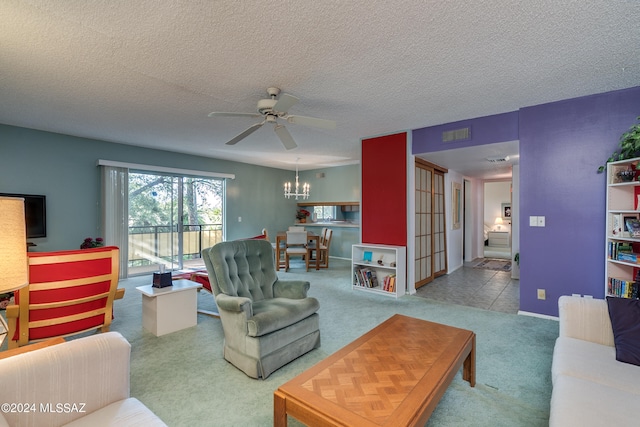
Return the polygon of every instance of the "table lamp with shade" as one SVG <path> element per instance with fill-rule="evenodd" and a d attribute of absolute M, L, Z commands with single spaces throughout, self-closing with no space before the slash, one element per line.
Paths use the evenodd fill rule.
<path fill-rule="evenodd" d="M 503 221 L 501 217 L 496 217 L 494 224 L 495 224 L 497 230 L 500 231 L 502 227 Z"/>
<path fill-rule="evenodd" d="M 28 285 L 28 265 L 27 252 L 24 198 L 0 197 L 0 294 L 17 290 Z M 0 315 L 0 346 L 3 342 L 9 330 L 4 317 Z"/>

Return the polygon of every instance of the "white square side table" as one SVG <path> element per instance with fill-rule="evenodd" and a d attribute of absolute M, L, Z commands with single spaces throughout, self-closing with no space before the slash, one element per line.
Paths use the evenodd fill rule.
<path fill-rule="evenodd" d="M 172 281 L 173 285 L 162 288 L 155 288 L 151 285 L 141 286 L 136 288 L 142 295 L 142 322 L 143 328 L 157 336 L 163 335 L 197 325 L 197 291 L 203 285 L 189 280 L 182 279 Z"/>

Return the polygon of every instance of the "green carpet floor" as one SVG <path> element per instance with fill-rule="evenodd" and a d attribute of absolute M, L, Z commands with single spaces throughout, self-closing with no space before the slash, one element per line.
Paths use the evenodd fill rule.
<path fill-rule="evenodd" d="M 273 426 L 273 393 L 277 387 L 342 347 L 396 313 L 472 330 L 477 334 L 477 385 L 473 389 L 458 374 L 429 420 L 427 426 L 547 426 L 551 391 L 550 369 L 554 342 L 558 334 L 558 323 L 551 320 L 494 312 L 444 303 L 412 296 L 405 296 L 398 299 L 352 290 L 350 283 L 351 272 L 348 261 L 331 260 L 331 269 L 305 272 L 303 268 L 279 273 L 280 279 L 303 279 L 311 282 L 310 295 L 320 300 L 321 347 L 281 368 L 265 380 L 251 379 L 222 358 L 223 334 L 219 319 L 199 314 L 197 326 L 157 338 L 143 330 L 141 324 L 141 295 L 134 287 L 151 283 L 149 276 L 132 278 L 121 281 L 121 286 L 127 289 L 125 299 L 115 302 L 113 330 L 121 333 L 132 343 L 131 377 L 131 395 L 139 399 L 170 426 Z M 199 309 L 212 308 L 212 295 L 200 291 L 198 298 Z M 289 426 L 301 426 L 296 420 L 290 418 Z"/>

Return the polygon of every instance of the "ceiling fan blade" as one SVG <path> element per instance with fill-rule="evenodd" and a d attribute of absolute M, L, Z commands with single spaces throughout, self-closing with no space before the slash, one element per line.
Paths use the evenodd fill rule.
<path fill-rule="evenodd" d="M 336 129 L 336 122 L 331 120 L 322 119 L 310 117 L 300 116 L 289 116 L 285 119 L 290 123 L 326 129 Z"/>
<path fill-rule="evenodd" d="M 260 128 L 265 122 L 263 120 L 263 122 L 253 125 L 226 143 L 226 145 L 234 145 L 254 132 Z"/>
<path fill-rule="evenodd" d="M 210 117 L 262 117 L 260 114 L 256 113 L 246 113 L 226 112 L 212 112 L 207 115 Z"/>
<path fill-rule="evenodd" d="M 277 124 L 274 129 L 276 133 L 287 150 L 295 149 L 297 145 L 286 128 L 282 125 Z"/>
<path fill-rule="evenodd" d="M 273 110 L 278 112 L 287 113 L 289 109 L 299 101 L 299 99 L 291 95 L 285 94 L 281 94 L 278 100 L 274 106 L 273 105 Z"/>

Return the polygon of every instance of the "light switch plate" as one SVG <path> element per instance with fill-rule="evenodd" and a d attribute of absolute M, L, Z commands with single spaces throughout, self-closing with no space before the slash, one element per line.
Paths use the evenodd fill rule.
<path fill-rule="evenodd" d="M 529 225 L 532 227 L 537 227 L 538 225 L 538 217 L 534 216 L 530 216 L 529 218 L 530 222 Z"/>
<path fill-rule="evenodd" d="M 545 216 L 539 216 L 537 217 L 538 227 L 545 227 Z"/>

